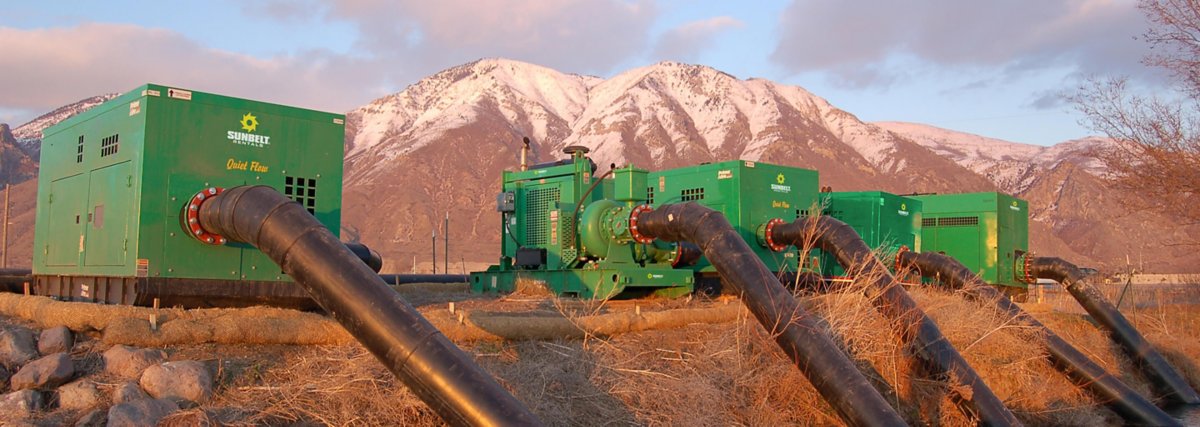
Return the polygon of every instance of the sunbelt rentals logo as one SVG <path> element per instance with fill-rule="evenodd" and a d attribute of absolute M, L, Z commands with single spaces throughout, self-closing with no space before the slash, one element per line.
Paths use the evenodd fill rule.
<path fill-rule="evenodd" d="M 791 187 L 788 185 L 784 185 L 786 181 L 786 177 L 783 173 L 779 173 L 775 179 L 776 183 L 771 184 L 771 189 L 776 192 L 785 193 L 790 193 Z"/>
<path fill-rule="evenodd" d="M 241 131 L 231 130 L 227 132 L 227 137 L 233 144 L 245 145 L 260 148 L 270 145 L 270 136 L 260 134 L 256 133 L 258 129 L 259 123 L 258 118 L 249 111 L 241 117 L 239 122 Z"/>

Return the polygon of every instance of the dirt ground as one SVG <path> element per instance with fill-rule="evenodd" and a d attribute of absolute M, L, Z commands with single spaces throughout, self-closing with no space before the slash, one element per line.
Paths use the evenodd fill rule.
<path fill-rule="evenodd" d="M 473 340 L 457 342 L 548 425 L 752 425 L 840 425 L 840 419 L 754 320 L 739 315 L 732 321 L 573 339 L 527 340 Z M 359 345 L 255 345 L 210 343 L 166 346 L 170 360 L 206 360 L 216 369 L 218 384 L 214 399 L 169 417 L 164 425 L 443 425 L 439 418 L 391 375 L 374 357 Z M 1028 425 L 1121 425 L 1121 420 L 1054 370 L 1028 331 L 991 310 L 956 295 L 930 289 L 911 289 L 914 298 L 1005 403 Z M 860 292 L 800 296 L 806 307 L 819 316 L 893 405 L 913 425 L 973 425 L 948 399 L 946 384 L 929 379 L 892 332 L 892 325 L 874 311 Z M 557 313 L 566 318 L 633 310 L 638 312 L 741 303 L 736 299 L 645 300 L 596 303 L 556 299 L 530 292 L 502 298 L 482 298 L 460 292 L 414 291 L 404 295 L 424 312 L 449 310 L 450 301 L 460 310 L 484 310 L 512 313 Z M 1126 314 L 1194 386 L 1200 386 L 1200 306 L 1164 303 L 1125 310 Z M 1083 314 L 1065 312 L 1034 302 L 1025 307 L 1040 320 L 1143 394 L 1150 390 L 1125 357 Z M 84 333 L 73 355 L 88 372 L 100 370 L 100 354 L 107 348 L 99 332 Z M 52 409 L 38 416 L 37 425 L 72 424 L 83 413 Z"/>

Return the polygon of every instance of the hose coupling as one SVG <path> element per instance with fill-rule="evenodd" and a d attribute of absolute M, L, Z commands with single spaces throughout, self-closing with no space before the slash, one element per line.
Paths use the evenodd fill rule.
<path fill-rule="evenodd" d="M 199 213 L 201 205 L 207 201 L 222 193 L 225 189 L 221 187 L 210 187 L 194 194 L 184 206 L 182 210 L 181 217 L 182 225 L 188 235 L 202 243 L 213 245 L 223 245 L 227 242 L 226 238 L 220 235 L 209 231 L 203 228 L 199 220 Z"/>

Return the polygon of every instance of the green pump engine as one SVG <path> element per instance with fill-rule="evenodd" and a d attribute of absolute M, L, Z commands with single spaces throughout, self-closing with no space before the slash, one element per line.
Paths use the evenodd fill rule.
<path fill-rule="evenodd" d="M 563 149 L 571 158 L 553 162 L 529 166 L 524 162 L 527 140 L 520 171 L 504 171 L 502 190 L 497 196 L 496 210 L 501 215 L 501 262 L 485 271 L 471 273 L 471 289 L 476 292 L 513 292 L 522 279 L 543 282 L 554 294 L 593 298 L 654 294 L 669 297 L 681 296 L 692 292 L 694 279 L 691 270 L 674 268 L 696 261 L 700 252 L 688 244 L 680 245 L 653 240 L 637 234 L 637 214 L 647 209 L 647 171 L 631 166 L 611 169 L 605 176 L 595 177 L 595 164 L 586 156 L 587 148 L 574 146 Z"/>

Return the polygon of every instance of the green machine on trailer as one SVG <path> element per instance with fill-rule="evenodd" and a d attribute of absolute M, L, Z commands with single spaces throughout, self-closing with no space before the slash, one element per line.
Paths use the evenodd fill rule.
<path fill-rule="evenodd" d="M 922 202 L 916 199 L 879 191 L 864 191 L 860 192 L 827 192 L 820 195 L 824 214 L 844 222 L 858 232 L 868 246 L 878 250 L 886 265 L 893 267 L 896 253 L 903 247 L 915 251 L 920 251 L 922 246 Z M 815 250 L 823 276 L 845 276 L 845 271 L 836 260 Z"/>
<path fill-rule="evenodd" d="M 145 305 L 160 297 L 163 304 L 204 305 L 219 304 L 221 298 L 308 298 L 265 254 L 247 245 L 224 242 L 223 237 L 205 234 L 194 224 L 195 212 L 188 207 L 226 187 L 257 184 L 271 186 L 300 203 L 335 234 L 340 228 L 344 116 L 157 85 L 147 84 L 45 130 L 38 186 L 33 274 L 37 293 L 72 300 Z"/>
<path fill-rule="evenodd" d="M 798 260 L 795 251 L 786 251 L 787 246 L 767 241 L 766 227 L 794 220 L 805 214 L 816 205 L 818 189 L 818 172 L 813 170 L 742 160 L 733 160 L 651 172 L 648 177 L 648 202 L 653 206 L 693 201 L 722 213 L 770 270 L 776 272 L 797 272 Z M 709 286 L 718 277 L 717 271 L 704 259 L 689 267 Z"/>
<path fill-rule="evenodd" d="M 694 289 L 691 271 L 672 267 L 696 256 L 674 244 L 639 240 L 636 236 L 635 211 L 647 201 L 646 171 L 630 166 L 613 170 L 611 180 L 594 176 L 595 164 L 586 157 L 587 148 L 573 146 L 565 149 L 570 159 L 530 166 L 523 165 L 520 171 L 504 171 L 496 208 L 501 218 L 501 261 L 484 271 L 471 273 L 470 279 L 473 292 L 513 292 L 521 279 L 543 282 L 554 294 L 590 298 L 604 298 L 650 294 L 671 297 L 688 294 Z"/>
<path fill-rule="evenodd" d="M 1032 258 L 1028 252 L 1028 205 L 1026 201 L 1005 194 L 994 192 L 930 195 L 909 196 L 922 202 L 921 252 L 939 252 L 951 256 L 976 273 L 986 282 L 999 286 L 1024 288 L 1034 280 L 1025 276 L 1025 264 Z"/>

